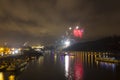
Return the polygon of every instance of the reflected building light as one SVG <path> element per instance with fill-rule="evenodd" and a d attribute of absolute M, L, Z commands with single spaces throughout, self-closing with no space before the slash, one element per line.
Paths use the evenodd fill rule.
<path fill-rule="evenodd" d="M 10 75 L 9 78 L 9 80 L 15 80 L 15 75 Z"/>
<path fill-rule="evenodd" d="M 101 67 L 106 68 L 104 69 L 109 69 L 113 71 L 115 70 L 116 66 L 116 64 L 112 63 L 100 62 Z"/>
<path fill-rule="evenodd" d="M 94 54 L 97 54 L 97 52 L 94 52 Z"/>
<path fill-rule="evenodd" d="M 101 57 L 101 53 L 99 51 L 99 57 Z"/>
<path fill-rule="evenodd" d="M 82 55 L 83 59 L 83 64 L 85 62 L 84 53 L 83 51 L 83 57 Z"/>
<path fill-rule="evenodd" d="M 57 54 L 54 54 L 54 62 L 56 63 L 57 58 Z"/>
<path fill-rule="evenodd" d="M 104 52 L 103 55 L 104 59 L 106 56 Z"/>
<path fill-rule="evenodd" d="M 88 65 L 90 68 L 91 62 L 90 55 L 88 55 Z"/>
<path fill-rule="evenodd" d="M 60 60 L 62 64 L 65 64 L 65 57 L 64 56 L 60 56 Z"/>
<path fill-rule="evenodd" d="M 75 56 L 71 56 L 69 57 L 73 60 Z"/>
<path fill-rule="evenodd" d="M 93 68 L 93 61 L 94 63 L 93 56 L 93 55 L 91 55 L 91 65 Z"/>
<path fill-rule="evenodd" d="M 87 66 L 87 61 L 88 57 L 87 59 L 87 54 L 85 52 L 85 62 Z"/>
<path fill-rule="evenodd" d="M 108 58 L 108 55 L 106 55 L 106 58 Z"/>
<path fill-rule="evenodd" d="M 112 68 L 114 72 L 115 71 L 116 65 L 114 64 L 112 64 Z"/>
<path fill-rule="evenodd" d="M 69 56 L 67 54 L 65 57 L 65 76 L 68 77 L 69 73 L 68 75 L 69 71 Z"/>
<path fill-rule="evenodd" d="M 97 57 L 97 56 L 95 53 L 95 61 Z"/>
<path fill-rule="evenodd" d="M 109 53 L 110 52 L 106 52 L 107 56 Z"/>
<path fill-rule="evenodd" d="M 45 58 L 41 56 L 40 58 L 39 56 L 38 62 L 39 64 L 43 64 L 44 59 Z"/>
<path fill-rule="evenodd" d="M 92 55 L 95 53 L 91 52 Z"/>
<path fill-rule="evenodd" d="M 97 61 L 95 61 L 97 66 L 98 69 L 98 66 L 99 62 Z"/>
<path fill-rule="evenodd" d="M 108 58 L 109 57 L 109 53 L 107 51 L 106 53 L 106 58 Z"/>
<path fill-rule="evenodd" d="M 4 80 L 4 77 L 2 72 L 0 72 L 0 80 Z"/>

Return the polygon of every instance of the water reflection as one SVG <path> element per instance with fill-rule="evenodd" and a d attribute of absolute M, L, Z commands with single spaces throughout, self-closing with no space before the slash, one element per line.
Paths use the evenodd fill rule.
<path fill-rule="evenodd" d="M 80 55 L 76 56 L 78 55 L 74 56 L 76 55 L 65 55 L 64 59 L 65 57 L 64 61 L 65 59 L 65 75 L 68 80 L 82 80 L 83 76 L 83 66 L 81 62 L 81 58 L 79 61 L 79 58 L 74 59 L 76 58 L 73 57 L 77 57 Z"/>
<path fill-rule="evenodd" d="M 0 72 L 0 80 L 18 80 L 17 78 L 18 78 L 19 75 L 20 75 L 24 70 L 27 69 L 28 66 L 28 63 L 27 64 L 24 61 L 23 64 L 20 65 L 21 67 L 18 68 L 15 68 L 15 70 L 12 70 L 12 68 L 10 70 L 7 70 L 8 67 L 10 66 L 8 65 L 8 67 L 5 68 L 4 70 L 2 70 L 2 72 Z M 24 65 L 25 63 L 26 65 Z M 26 61 L 27 62 L 27 61 Z M 19 64 L 18 64 L 19 65 Z"/>
<path fill-rule="evenodd" d="M 116 66 L 116 64 L 114 63 L 110 63 L 102 62 L 98 62 L 98 64 L 99 64 L 101 68 L 113 71 L 114 73 Z"/>
<path fill-rule="evenodd" d="M 16 80 L 15 77 L 15 75 L 10 72 L 0 72 L 0 80 Z"/>
<path fill-rule="evenodd" d="M 43 64 L 44 60 L 44 57 L 42 56 L 38 58 L 38 64 Z"/>
<path fill-rule="evenodd" d="M 9 80 L 15 80 L 15 75 L 10 75 L 9 78 Z"/>
<path fill-rule="evenodd" d="M 69 56 L 67 54 L 65 57 L 65 76 L 68 77 L 69 73 Z"/>
<path fill-rule="evenodd" d="M 82 63 L 78 62 L 76 62 L 74 66 L 74 79 L 77 80 L 83 80 L 83 67 Z"/>
<path fill-rule="evenodd" d="M 67 55 L 64 55 L 65 72 L 65 76 L 66 76 L 68 80 L 85 80 L 83 79 L 84 77 L 84 71 L 87 71 L 84 69 L 89 69 L 89 71 L 93 70 L 98 69 L 98 70 L 103 69 L 106 71 L 107 70 L 115 72 L 117 67 L 116 66 L 120 64 L 116 63 L 112 63 L 99 61 L 96 61 L 96 58 L 100 57 L 101 58 L 110 58 L 112 53 L 110 53 L 104 52 L 106 53 L 100 52 L 73 52 Z M 62 64 L 63 62 L 63 56 L 61 56 Z"/>
<path fill-rule="evenodd" d="M 25 73 L 23 72 L 19 74 L 18 74 L 15 72 L 0 72 L 0 80 L 25 80 L 30 79 L 28 80 L 33 80 L 32 76 L 34 73 L 35 77 L 35 80 L 108 80 L 106 79 L 113 80 L 120 80 L 119 78 L 120 70 L 120 65 L 117 63 L 112 63 L 108 62 L 98 61 L 97 58 L 111 58 L 111 54 L 113 53 L 101 52 L 87 52 L 84 51 L 80 52 L 68 52 L 70 53 L 63 55 L 65 54 L 57 53 L 51 53 L 47 54 L 47 53 L 43 56 L 41 56 L 37 58 L 32 62 L 29 63 L 29 67 L 25 70 Z M 112 58 L 114 57 L 115 58 L 113 55 Z M 21 76 L 22 73 L 22 78 Z M 39 66 L 36 66 L 37 65 Z"/>
<path fill-rule="evenodd" d="M 2 72 L 0 72 L 0 80 L 4 80 L 4 76 Z"/>
<path fill-rule="evenodd" d="M 56 64 L 57 58 L 57 54 L 54 54 L 54 61 Z"/>

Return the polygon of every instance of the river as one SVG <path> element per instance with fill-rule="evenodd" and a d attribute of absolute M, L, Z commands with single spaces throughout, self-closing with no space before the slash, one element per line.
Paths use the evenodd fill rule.
<path fill-rule="evenodd" d="M 118 63 L 104 62 L 98 61 L 97 62 L 96 57 L 100 56 L 109 58 L 110 54 L 112 54 L 113 53 L 101 52 L 68 52 L 70 53 L 69 55 L 67 54 L 55 53 L 51 52 L 53 53 L 45 53 L 44 56 L 41 56 L 30 61 L 26 67 L 25 67 L 23 71 L 19 72 L 0 72 L 0 80 L 120 80 L 120 64 Z M 112 57 L 113 59 L 113 56 Z"/>

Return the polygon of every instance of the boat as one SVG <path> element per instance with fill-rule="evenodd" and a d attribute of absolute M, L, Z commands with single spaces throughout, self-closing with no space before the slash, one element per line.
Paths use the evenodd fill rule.
<path fill-rule="evenodd" d="M 6 62 L 2 62 L 0 65 L 0 71 L 4 71 L 7 67 L 7 63 Z"/>
<path fill-rule="evenodd" d="M 4 65 L 0 65 L 0 71 L 4 71 L 6 68 L 6 66 Z"/>
<path fill-rule="evenodd" d="M 6 69 L 6 71 L 17 71 L 26 66 L 27 64 L 27 62 L 22 62 L 24 63 L 18 63 L 9 65 Z"/>
<path fill-rule="evenodd" d="M 16 70 L 16 66 L 14 65 L 9 65 L 6 69 L 6 71 L 15 71 Z"/>

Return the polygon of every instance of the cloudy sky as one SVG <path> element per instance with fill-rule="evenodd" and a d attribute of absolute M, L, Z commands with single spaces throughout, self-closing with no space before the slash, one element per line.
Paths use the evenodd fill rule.
<path fill-rule="evenodd" d="M 0 0 L 0 44 L 4 43 L 2 42 L 7 42 L 11 45 L 14 41 L 14 44 L 21 44 L 27 41 L 29 41 L 31 43 L 36 43 L 45 42 L 46 44 L 51 43 L 52 43 L 56 40 L 57 40 L 64 34 L 66 29 L 71 26 L 75 26 L 77 25 L 83 27 L 85 30 L 84 34 L 83 39 L 92 39 L 106 36 L 113 35 L 120 35 L 120 7 L 119 5 L 120 1 L 118 0 Z"/>

